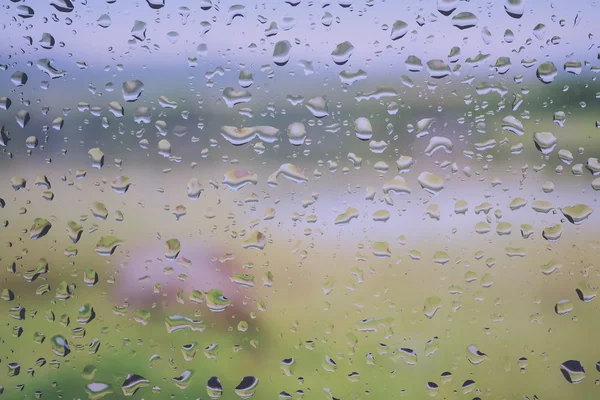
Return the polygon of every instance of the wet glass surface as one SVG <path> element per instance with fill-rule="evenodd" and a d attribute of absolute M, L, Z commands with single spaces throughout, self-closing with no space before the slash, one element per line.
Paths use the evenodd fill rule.
<path fill-rule="evenodd" d="M 600 185 L 600 57 L 597 3 L 530 0 L 463 1 L 295 0 L 237 2 L 221 0 L 5 0 L 0 5 L 0 299 L 0 398 L 134 399 L 385 399 L 592 399 L 600 394 L 600 354 L 597 350 L 600 229 L 597 201 Z"/>

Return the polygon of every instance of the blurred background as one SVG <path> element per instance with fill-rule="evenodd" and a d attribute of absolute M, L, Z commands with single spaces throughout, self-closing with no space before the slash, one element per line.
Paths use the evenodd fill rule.
<path fill-rule="evenodd" d="M 57 0 L 47 1 L 2 1 L 0 52 L 0 206 L 1 268 L 0 383 L 3 398 L 209 398 L 208 378 L 219 377 L 223 399 L 317 398 L 322 399 L 412 398 L 509 399 L 595 398 L 600 390 L 600 352 L 596 351 L 600 235 L 596 202 L 600 188 L 599 85 L 596 78 L 600 68 L 595 2 L 552 2 L 537 0 L 458 1 L 296 0 L 258 2 L 147 0 Z M 246 375 L 259 380 L 249 391 L 239 386 Z"/>

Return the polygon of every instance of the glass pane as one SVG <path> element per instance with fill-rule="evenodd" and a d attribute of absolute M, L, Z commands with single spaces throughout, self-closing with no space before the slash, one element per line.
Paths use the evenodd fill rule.
<path fill-rule="evenodd" d="M 211 0 L 10 0 L 0 6 L 0 215 L 1 259 L 0 390 L 2 398 L 279 399 L 455 398 L 460 399 L 589 399 L 599 396 L 600 370 L 598 303 L 600 236 L 597 203 L 600 180 L 598 4 L 590 1 L 499 0 L 495 1 L 271 0 L 266 2 Z"/>

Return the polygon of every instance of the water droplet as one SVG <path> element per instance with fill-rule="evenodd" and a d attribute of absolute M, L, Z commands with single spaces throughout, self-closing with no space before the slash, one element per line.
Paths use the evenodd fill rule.
<path fill-rule="evenodd" d="M 388 243 L 383 241 L 377 241 L 372 244 L 372 249 L 373 255 L 374 255 L 379 258 L 384 258 L 391 257 L 392 254 Z"/>
<path fill-rule="evenodd" d="M 139 99 L 144 90 L 144 85 L 142 81 L 138 80 L 130 80 L 132 81 L 127 81 L 123 83 L 122 88 L 122 93 L 123 97 L 126 102 L 133 102 Z"/>
<path fill-rule="evenodd" d="M 306 102 L 306 107 L 312 114 L 316 118 L 322 118 L 329 115 L 329 113 L 325 96 L 317 96 L 310 99 Z"/>
<path fill-rule="evenodd" d="M 285 40 L 276 43 L 273 53 L 273 61 L 276 65 L 281 66 L 287 64 L 290 58 L 290 52 L 292 47 L 289 41 Z"/>
<path fill-rule="evenodd" d="M 66 339 L 61 335 L 54 335 L 50 340 L 52 351 L 54 354 L 60 357 L 64 357 L 70 353 L 70 348 L 68 343 Z"/>
<path fill-rule="evenodd" d="M 104 256 L 108 256 L 112 255 L 116 248 L 124 242 L 117 237 L 110 235 L 106 236 L 102 236 L 96 244 L 95 249 L 98 254 Z"/>
<path fill-rule="evenodd" d="M 519 19 L 523 16 L 525 9 L 525 0 L 504 0 L 504 7 L 507 14 L 513 18 Z"/>
<path fill-rule="evenodd" d="M 165 325 L 168 333 L 176 332 L 180 330 L 189 330 L 194 331 L 201 332 L 205 330 L 206 326 L 202 321 L 196 320 L 180 315 L 174 315 L 166 317 L 165 321 Z"/>
<path fill-rule="evenodd" d="M 580 361 L 576 360 L 571 360 L 561 363 L 560 369 L 563 375 L 568 382 L 572 384 L 577 384 L 582 382 L 585 377 L 585 371 L 583 365 Z"/>
<path fill-rule="evenodd" d="M 296 363 L 294 358 L 286 358 L 281 361 L 280 366 L 280 367 L 286 376 L 293 376 L 293 373 Z"/>
<path fill-rule="evenodd" d="M 335 222 L 336 225 L 347 224 L 353 219 L 358 217 L 359 215 L 358 210 L 352 207 L 348 207 L 348 208 L 344 213 L 340 214 L 336 217 Z"/>
<path fill-rule="evenodd" d="M 222 97 L 225 102 L 229 108 L 231 108 L 238 104 L 246 103 L 252 100 L 252 96 L 249 91 L 245 90 L 236 91 L 231 87 L 226 87 L 223 91 Z"/>
<path fill-rule="evenodd" d="M 427 62 L 427 70 L 430 76 L 430 77 L 438 79 L 448 76 L 451 72 L 450 68 L 443 60 L 435 59 Z"/>
<path fill-rule="evenodd" d="M 549 226 L 543 229 L 542 235 L 546 240 L 551 241 L 556 241 L 560 238 L 561 234 L 562 236 L 563 228 L 561 224 L 554 224 L 556 225 Z"/>
<path fill-rule="evenodd" d="M 181 245 L 179 240 L 174 238 L 175 239 L 170 239 L 165 242 L 165 249 L 164 253 L 166 258 L 171 259 L 176 259 L 179 254 L 181 250 Z"/>
<path fill-rule="evenodd" d="M 452 17 L 452 24 L 461 30 L 463 30 L 477 26 L 478 21 L 477 17 L 473 13 L 469 12 L 462 12 Z"/>
<path fill-rule="evenodd" d="M 371 123 L 368 119 L 364 117 L 360 117 L 355 120 L 354 124 L 354 128 L 356 136 L 361 140 L 370 140 L 373 134 L 373 130 L 371 124 Z"/>
<path fill-rule="evenodd" d="M 430 138 L 429 144 L 425 150 L 425 153 L 430 156 L 438 150 L 443 150 L 447 153 L 451 153 L 453 148 L 453 143 L 449 138 L 436 136 Z"/>
<path fill-rule="evenodd" d="M 222 126 L 220 130 L 221 135 L 229 142 L 235 145 L 242 145 L 248 143 L 257 137 L 263 142 L 272 143 L 277 141 L 280 130 L 270 126 L 258 126 L 238 128 L 231 126 Z"/>
<path fill-rule="evenodd" d="M 19 110 L 15 115 L 15 119 L 18 124 L 21 128 L 25 128 L 29 122 L 30 120 L 30 115 L 28 111 L 24 110 Z"/>
<path fill-rule="evenodd" d="M 467 347 L 466 354 L 467 358 L 471 364 L 476 365 L 477 365 L 481 363 L 487 359 L 487 355 L 479 350 L 478 349 L 476 345 L 470 345 Z"/>
<path fill-rule="evenodd" d="M 561 211 L 566 218 L 573 224 L 581 224 L 592 214 L 593 210 L 592 208 L 586 205 L 582 204 L 577 204 L 573 206 L 568 206 L 561 208 Z"/>
<path fill-rule="evenodd" d="M 104 164 L 104 153 L 98 148 L 93 148 L 88 151 L 88 155 L 92 164 L 93 168 L 102 168 Z"/>
<path fill-rule="evenodd" d="M 300 122 L 294 122 L 288 126 L 287 132 L 290 143 L 297 146 L 304 144 L 306 139 L 307 135 L 306 129 L 304 124 Z"/>
<path fill-rule="evenodd" d="M 132 183 L 129 177 L 120 175 L 115 178 L 111 184 L 111 187 L 116 193 L 121 194 L 125 194 L 128 190 Z"/>
<path fill-rule="evenodd" d="M 219 399 L 222 395 L 223 390 L 221 382 L 219 378 L 215 376 L 211 377 L 207 382 L 206 388 L 208 396 L 212 399 Z"/>
<path fill-rule="evenodd" d="M 185 389 L 191 384 L 193 376 L 194 376 L 194 371 L 192 370 L 184 370 L 179 376 L 172 378 L 173 383 L 178 387 L 181 389 Z"/>
<path fill-rule="evenodd" d="M 459 0 L 437 0 L 437 9 L 442 15 L 447 16 L 451 15 L 456 9 L 459 3 Z"/>
<path fill-rule="evenodd" d="M 548 154 L 552 152 L 555 146 L 558 142 L 558 139 L 550 132 L 535 132 L 533 138 L 536 148 L 544 154 Z"/>
<path fill-rule="evenodd" d="M 408 26 L 404 21 L 398 20 L 393 24 L 391 32 L 391 38 L 392 40 L 396 40 L 401 38 L 405 36 L 408 32 Z"/>
<path fill-rule="evenodd" d="M 277 178 L 282 175 L 287 179 L 297 183 L 304 183 L 308 181 L 308 179 L 305 175 L 305 170 L 289 163 L 281 165 L 275 172 L 268 177 L 267 182 L 270 186 L 277 186 L 278 184 Z"/>
<path fill-rule="evenodd" d="M 444 187 L 444 182 L 442 178 L 432 173 L 428 172 L 423 172 L 418 176 L 418 181 L 422 188 L 427 191 L 433 194 L 439 193 Z"/>
<path fill-rule="evenodd" d="M 256 185 L 258 182 L 258 175 L 250 171 L 236 170 L 231 170 L 224 175 L 222 183 L 232 190 L 236 191 L 247 185 L 251 184 Z"/>
<path fill-rule="evenodd" d="M 111 17 L 107 14 L 103 14 L 101 15 L 100 15 L 96 22 L 97 22 L 98 26 L 102 27 L 103 28 L 107 28 L 111 26 L 112 22 L 112 21 Z"/>
<path fill-rule="evenodd" d="M 437 297 L 433 296 L 435 297 L 430 297 L 425 300 L 423 312 L 426 317 L 430 319 L 432 319 L 436 313 L 442 306 L 442 301 L 440 297 Z"/>
<path fill-rule="evenodd" d="M 556 77 L 558 73 L 557 69 L 553 62 L 548 61 L 543 63 L 539 65 L 536 74 L 539 80 L 546 84 L 552 83 Z"/>
<path fill-rule="evenodd" d="M 33 241 L 41 238 L 45 236 L 51 229 L 52 225 L 49 221 L 43 218 L 35 218 L 34 222 L 30 230 L 30 237 Z"/>
<path fill-rule="evenodd" d="M 235 392 L 240 398 L 245 399 L 251 398 L 255 393 L 258 386 L 259 382 L 258 378 L 251 376 L 245 376 L 242 380 L 235 388 Z"/>
<path fill-rule="evenodd" d="M 338 65 L 342 65 L 346 63 L 352 55 L 354 51 L 354 46 L 349 41 L 345 41 L 338 44 L 331 54 L 334 62 Z"/>

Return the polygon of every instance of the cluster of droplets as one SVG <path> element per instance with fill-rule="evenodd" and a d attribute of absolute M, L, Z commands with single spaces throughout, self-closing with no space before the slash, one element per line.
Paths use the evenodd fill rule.
<path fill-rule="evenodd" d="M 577 11 L 570 22 L 523 0 L 507 0 L 483 6 L 452 0 L 437 0 L 430 10 L 410 4 L 402 21 L 389 13 L 399 6 L 371 0 L 287 0 L 276 6 L 233 4 L 202 0 L 192 6 L 174 6 L 163 0 L 140 0 L 133 10 L 109 0 L 100 7 L 88 1 L 52 0 L 47 4 L 8 4 L 3 6 L 5 33 L 20 43 L 1 48 L 8 58 L 0 66 L 0 141 L 3 173 L 0 208 L 7 244 L 1 296 L 8 321 L 1 333 L 0 360 L 17 395 L 48 393 L 96 399 L 201 388 L 214 400 L 232 393 L 244 399 L 272 391 L 283 399 L 302 396 L 318 387 L 330 399 L 387 394 L 509 396 L 512 389 L 487 381 L 496 362 L 509 374 L 512 363 L 524 374 L 534 368 L 553 379 L 562 374 L 568 384 L 585 383 L 586 346 L 568 346 L 568 361 L 552 365 L 566 351 L 530 342 L 516 357 L 488 340 L 492 336 L 516 348 L 520 329 L 528 341 L 547 315 L 549 322 L 593 330 L 592 312 L 598 289 L 598 273 L 590 261 L 600 247 L 594 226 L 596 194 L 600 189 L 597 122 L 587 113 L 600 98 L 595 76 L 600 69 L 596 59 L 592 20 Z M 514 275 L 526 281 L 517 287 L 547 286 L 549 291 L 533 299 L 535 311 L 527 318 L 518 310 L 501 312 Z M 90 56 L 77 37 L 113 35 L 106 53 Z M 543 333 L 556 348 L 566 335 L 553 325 Z M 79 371 L 85 383 L 71 384 L 64 365 Z M 420 376 L 410 382 L 396 377 L 416 370 Z M 531 390 L 548 394 L 548 389 L 531 382 Z M 21 365 L 35 381 L 23 380 Z M 327 373 L 346 378 L 328 382 Z M 390 60 L 390 75 L 380 60 Z M 438 372 L 422 359 L 435 361 Z"/>

